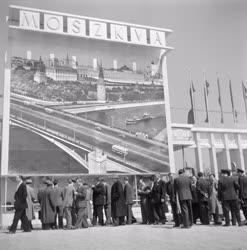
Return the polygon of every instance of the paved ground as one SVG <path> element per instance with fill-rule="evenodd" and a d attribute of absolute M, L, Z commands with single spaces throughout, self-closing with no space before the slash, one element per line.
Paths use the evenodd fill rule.
<path fill-rule="evenodd" d="M 247 250 L 247 226 L 241 227 L 229 227 L 225 228 L 221 226 L 206 226 L 198 225 L 194 226 L 190 229 L 174 229 L 171 224 L 165 225 L 141 225 L 137 224 L 128 226 L 114 227 L 92 227 L 87 229 L 73 230 L 53 230 L 47 231 L 35 230 L 30 233 L 23 233 L 20 231 L 13 235 L 8 235 L 3 230 L 0 234 L 0 249 L 3 250 L 44 250 L 76 250 L 80 249 L 87 250 L 126 250 L 154 250 L 158 249 L 167 250 L 178 250 L 182 249 L 191 250 L 237 250 Z"/>

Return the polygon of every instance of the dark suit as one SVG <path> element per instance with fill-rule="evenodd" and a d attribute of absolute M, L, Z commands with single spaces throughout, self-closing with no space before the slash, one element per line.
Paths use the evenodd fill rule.
<path fill-rule="evenodd" d="M 220 201 L 222 201 L 222 204 L 224 216 L 226 221 L 226 225 L 230 224 L 229 212 L 231 211 L 232 219 L 234 216 L 237 220 L 238 224 L 241 224 L 241 220 L 240 215 L 238 200 L 238 194 L 239 186 L 238 182 L 235 177 L 226 176 L 222 176 L 219 181 L 218 188 L 218 196 Z"/>
<path fill-rule="evenodd" d="M 30 225 L 26 214 L 26 208 L 28 207 L 27 200 L 27 188 L 25 183 L 21 183 L 15 193 L 14 197 L 15 201 L 14 204 L 15 212 L 13 221 L 9 231 L 15 233 L 17 228 L 18 222 L 21 219 L 23 230 L 27 232 L 30 231 L 31 231 Z"/>
<path fill-rule="evenodd" d="M 203 178 L 199 178 L 199 179 L 197 182 L 198 197 L 200 209 L 200 219 L 202 224 L 205 225 L 209 225 L 210 223 L 210 219 L 209 204 L 210 186 L 210 185 L 209 181 Z"/>
<path fill-rule="evenodd" d="M 75 225 L 76 228 L 80 228 L 82 227 L 86 228 L 88 227 L 87 218 L 87 202 L 86 198 L 87 192 L 87 188 L 85 188 L 82 184 L 77 190 L 76 199 L 75 204 L 77 212 L 77 219 Z"/>
<path fill-rule="evenodd" d="M 124 217 L 126 214 L 126 205 L 124 196 L 124 192 L 123 187 L 120 181 L 118 180 L 112 185 L 111 192 L 111 209 L 114 225 L 118 226 L 119 225 L 124 224 Z"/>
<path fill-rule="evenodd" d="M 247 176 L 240 176 L 239 179 L 239 183 L 240 187 L 239 196 L 241 200 L 241 204 L 244 215 L 246 220 L 247 220 Z"/>
<path fill-rule="evenodd" d="M 182 221 L 181 216 L 178 212 L 176 198 L 174 190 L 174 182 L 169 181 L 168 183 L 167 181 L 166 187 L 166 191 L 169 197 L 172 210 L 173 215 L 173 219 L 175 223 L 175 227 L 179 227 Z"/>
<path fill-rule="evenodd" d="M 57 216 L 58 218 L 58 224 L 59 228 L 63 228 L 63 204 L 64 194 L 63 189 L 57 186 L 52 190 L 51 194 L 53 201 L 54 199 L 55 211 L 55 228 L 57 228 Z"/>
<path fill-rule="evenodd" d="M 159 181 L 155 181 L 152 189 L 151 194 L 153 205 L 155 218 L 155 222 L 161 222 L 164 224 L 166 220 L 164 209 L 164 201 L 161 200 L 165 200 L 166 193 L 166 189 L 165 184 L 161 179 Z"/>
<path fill-rule="evenodd" d="M 179 201 L 181 209 L 183 224 L 184 227 L 187 228 L 191 226 L 192 226 L 193 221 L 192 206 L 191 202 L 192 200 L 191 185 L 191 181 L 189 177 L 182 175 L 181 175 L 175 179 L 174 182 L 174 188 L 175 192 L 178 196 Z"/>
<path fill-rule="evenodd" d="M 40 204 L 41 210 L 41 220 L 43 229 L 49 229 L 53 227 L 54 227 L 55 217 L 55 200 L 53 191 L 54 191 L 53 187 L 51 186 L 47 186 L 42 192 L 42 195 L 40 195 L 41 193 L 38 193 L 38 199 Z"/>
<path fill-rule="evenodd" d="M 105 203 L 105 187 L 103 183 L 97 183 L 95 187 L 93 187 L 93 225 L 96 225 L 97 221 L 97 217 L 98 218 L 99 224 L 103 226 L 104 225 L 103 216 L 103 207 Z"/>
<path fill-rule="evenodd" d="M 192 205 L 193 219 L 193 223 L 196 224 L 198 218 L 200 218 L 200 208 L 198 196 L 198 191 L 196 185 L 191 184 L 193 185 L 191 186 L 192 198 Z"/>
<path fill-rule="evenodd" d="M 130 184 L 128 183 L 126 183 L 124 187 L 124 197 L 125 197 L 127 212 L 126 210 L 127 224 L 131 224 L 132 223 L 132 219 L 133 213 L 132 213 L 133 197 L 133 190 Z"/>
<path fill-rule="evenodd" d="M 138 190 L 138 194 L 140 198 L 140 202 L 142 218 L 142 222 L 143 224 L 147 224 L 149 222 L 148 211 L 149 213 L 148 208 L 149 210 L 148 203 L 148 196 L 150 192 L 150 188 L 147 186 L 143 184 L 142 183 Z"/>

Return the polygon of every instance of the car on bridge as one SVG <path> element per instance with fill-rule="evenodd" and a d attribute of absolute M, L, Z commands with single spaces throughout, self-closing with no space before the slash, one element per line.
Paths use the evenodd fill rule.
<path fill-rule="evenodd" d="M 102 128 L 99 126 L 95 126 L 95 130 L 100 131 L 102 131 Z"/>
<path fill-rule="evenodd" d="M 128 148 L 124 146 L 115 144 L 116 145 L 112 145 L 112 152 L 125 156 L 128 154 Z"/>

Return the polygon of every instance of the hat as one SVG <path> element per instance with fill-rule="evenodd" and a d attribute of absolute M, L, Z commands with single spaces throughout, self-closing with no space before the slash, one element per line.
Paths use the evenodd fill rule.
<path fill-rule="evenodd" d="M 49 178 L 48 180 L 47 178 L 46 183 L 48 186 L 52 186 L 53 184 L 53 183 Z"/>
<path fill-rule="evenodd" d="M 99 177 L 98 176 L 97 181 L 101 182 L 104 181 L 103 177 Z"/>
<path fill-rule="evenodd" d="M 59 181 L 58 179 L 54 179 L 53 182 L 54 185 L 56 185 L 60 182 Z"/>
<path fill-rule="evenodd" d="M 180 169 L 178 172 L 179 175 L 184 173 L 184 169 Z"/>
<path fill-rule="evenodd" d="M 30 178 L 26 178 L 26 184 L 32 184 L 32 179 Z"/>
<path fill-rule="evenodd" d="M 221 172 L 223 174 L 228 174 L 226 175 L 230 176 L 230 170 L 226 169 L 222 169 Z"/>
<path fill-rule="evenodd" d="M 77 182 L 76 181 L 76 179 L 72 178 L 69 178 L 68 181 L 69 184 Z"/>
<path fill-rule="evenodd" d="M 238 168 L 237 171 L 237 173 L 239 173 L 243 174 L 244 172 L 242 169 Z"/>

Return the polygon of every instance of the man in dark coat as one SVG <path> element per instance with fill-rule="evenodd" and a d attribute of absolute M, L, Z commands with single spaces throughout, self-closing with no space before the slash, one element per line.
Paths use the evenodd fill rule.
<path fill-rule="evenodd" d="M 120 181 L 118 176 L 117 175 L 114 179 L 114 184 L 112 185 L 111 192 L 111 196 L 112 214 L 113 222 L 115 226 L 122 225 L 124 224 L 124 218 L 126 215 L 126 205 L 124 196 L 124 192 L 122 184 Z"/>
<path fill-rule="evenodd" d="M 198 175 L 197 187 L 198 195 L 200 210 L 200 219 L 202 224 L 205 225 L 209 225 L 210 223 L 210 219 L 209 202 L 210 188 L 210 184 L 208 180 L 204 178 L 204 176 L 202 172 L 199 172 Z"/>
<path fill-rule="evenodd" d="M 133 215 L 132 210 L 132 206 L 134 202 L 133 201 L 133 190 L 130 184 L 129 183 L 129 179 L 126 175 L 126 177 L 124 177 L 124 194 L 126 205 L 127 210 L 126 211 L 127 222 L 125 223 L 130 224 L 132 223 L 132 217 Z"/>
<path fill-rule="evenodd" d="M 87 193 L 87 189 L 83 184 L 81 179 L 77 179 L 78 188 L 77 189 L 75 192 L 76 200 L 75 198 L 75 203 L 77 214 L 77 220 L 75 224 L 75 228 L 86 228 L 88 227 L 87 216 L 87 202 L 86 197 Z"/>
<path fill-rule="evenodd" d="M 31 231 L 30 226 L 26 213 L 26 208 L 28 207 L 27 200 L 27 189 L 25 181 L 25 178 L 21 176 L 18 176 L 17 179 L 18 183 L 17 190 L 15 193 L 14 198 L 15 200 L 14 205 L 15 211 L 14 218 L 12 224 L 9 229 L 9 233 L 10 233 L 14 234 L 16 231 L 19 219 L 20 220 L 21 220 L 24 232 L 29 232 Z"/>
<path fill-rule="evenodd" d="M 61 229 L 63 228 L 63 204 L 64 194 L 63 189 L 58 185 L 58 181 L 56 178 L 53 182 L 54 184 L 54 188 L 52 193 L 54 201 L 55 201 L 55 223 L 54 227 L 57 228 L 57 216 L 58 218 L 58 228 Z"/>
<path fill-rule="evenodd" d="M 174 223 L 175 223 L 174 227 L 180 227 L 181 222 L 182 223 L 181 215 L 182 214 L 178 213 L 178 210 L 176 198 L 174 190 L 174 177 L 172 173 L 169 173 L 169 180 L 166 184 L 166 190 L 169 197 L 172 210 Z"/>
<path fill-rule="evenodd" d="M 245 215 L 245 220 L 247 220 L 247 177 L 245 174 L 244 176 L 244 171 L 240 169 L 238 171 L 239 175 L 240 173 L 239 180 L 240 189 L 239 193 L 239 197 L 241 201 L 241 206 L 243 211 L 244 217 Z"/>
<path fill-rule="evenodd" d="M 191 179 L 187 176 L 185 174 L 183 169 L 182 169 L 178 171 L 179 175 L 174 181 L 174 188 L 176 195 L 178 195 L 179 202 L 181 209 L 182 218 L 183 222 L 183 228 L 188 228 L 192 226 L 193 222 L 192 206 L 191 201 L 192 201 L 191 184 Z"/>
<path fill-rule="evenodd" d="M 200 208 L 198 196 L 197 182 L 197 178 L 196 176 L 192 176 L 192 184 L 191 188 L 192 198 L 192 205 L 193 219 L 193 223 L 196 224 L 197 220 L 197 219 L 201 217 L 200 214 Z"/>
<path fill-rule="evenodd" d="M 92 224 L 95 225 L 96 225 L 98 218 L 98 223 L 102 226 L 104 226 L 103 215 L 103 208 L 105 201 L 105 187 L 103 183 L 103 178 L 101 177 L 99 177 L 97 182 L 95 186 L 92 186 L 93 192 L 93 220 Z"/>
<path fill-rule="evenodd" d="M 232 218 L 234 215 L 240 227 L 241 226 L 242 226 L 240 215 L 239 205 L 238 200 L 238 195 L 239 185 L 235 177 L 230 176 L 230 171 L 226 169 L 221 171 L 222 175 L 220 179 L 219 178 L 218 191 L 218 197 L 221 202 L 222 202 L 222 206 L 225 219 L 225 225 L 223 226 L 230 226 L 230 221 L 229 212 L 231 211 Z"/>
<path fill-rule="evenodd" d="M 165 224 L 166 220 L 165 214 L 163 209 L 165 201 L 166 192 L 165 188 L 165 184 L 162 180 L 160 174 L 156 174 L 154 178 L 155 178 L 152 189 L 151 194 L 153 204 L 154 208 L 155 218 L 155 224 L 157 224 L 160 222 L 163 224 Z"/>
<path fill-rule="evenodd" d="M 112 223 L 111 220 L 111 188 L 109 184 L 105 181 L 103 182 L 105 189 L 105 196 L 104 209 L 106 220 L 106 225 L 110 225 Z"/>
<path fill-rule="evenodd" d="M 54 227 L 55 219 L 55 202 L 53 190 L 53 182 L 49 179 L 47 179 L 46 182 L 47 187 L 44 189 L 42 193 L 38 193 L 38 200 L 40 204 L 41 210 L 41 220 L 43 227 L 44 230 L 46 230 L 50 229 Z"/>
<path fill-rule="evenodd" d="M 144 182 L 142 178 L 139 181 L 138 190 L 138 194 L 140 198 L 140 202 L 142 218 L 142 224 L 147 224 L 148 222 L 148 194 L 150 193 L 150 189 L 148 189 L 148 187 L 145 182 Z"/>

